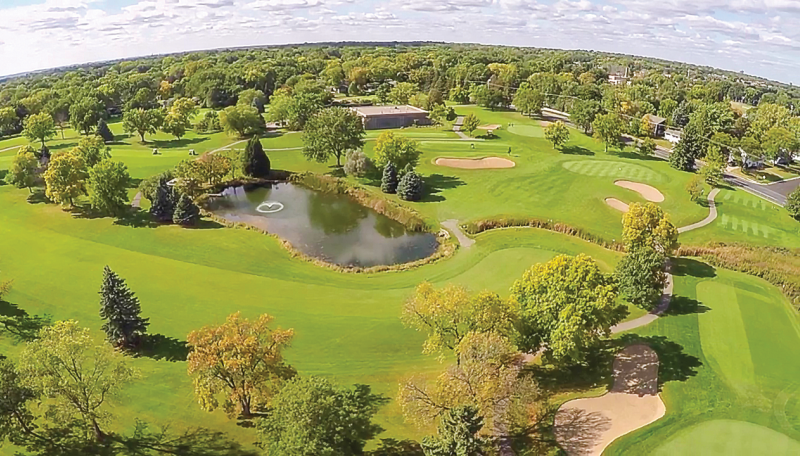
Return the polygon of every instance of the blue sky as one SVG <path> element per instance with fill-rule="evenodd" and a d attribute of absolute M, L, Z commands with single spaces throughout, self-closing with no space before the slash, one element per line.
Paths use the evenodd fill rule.
<path fill-rule="evenodd" d="M 0 74 L 9 74 L 70 64 L 152 54 L 233 46 L 343 40 L 427 40 L 597 50 L 658 57 L 745 72 L 786 82 L 800 83 L 800 0 L 232 0 L 0 0 Z"/>

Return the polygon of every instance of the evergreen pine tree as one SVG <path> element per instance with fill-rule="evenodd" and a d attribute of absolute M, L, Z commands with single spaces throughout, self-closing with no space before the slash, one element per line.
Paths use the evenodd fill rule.
<path fill-rule="evenodd" d="M 385 167 L 383 173 L 381 183 L 381 190 L 385 193 L 396 193 L 398 184 L 397 175 L 397 171 L 394 165 L 390 161 Z"/>
<path fill-rule="evenodd" d="M 107 336 L 109 342 L 119 347 L 128 348 L 136 346 L 149 325 L 149 319 L 141 317 L 141 310 L 139 301 L 123 280 L 107 266 L 104 269 L 104 277 L 101 289 L 100 316 L 105 322 L 102 327 Z"/>
<path fill-rule="evenodd" d="M 151 202 L 150 214 L 158 221 L 165 223 L 172 221 L 175 205 L 175 200 L 173 191 L 167 184 L 167 180 L 162 178 L 155 192 L 154 198 Z"/>
<path fill-rule="evenodd" d="M 484 424 L 484 419 L 478 413 L 478 408 L 471 406 L 457 406 L 444 413 L 438 426 L 438 432 L 436 436 L 427 436 L 422 439 L 421 445 L 426 456 L 469 456 L 482 454 L 488 442 L 478 435 Z"/>
<path fill-rule="evenodd" d="M 264 178 L 269 176 L 271 167 L 270 161 L 263 149 L 263 147 L 258 137 L 254 135 L 248 142 L 244 152 L 243 162 L 244 164 L 244 173 L 249 176 L 254 177 Z"/>
<path fill-rule="evenodd" d="M 185 226 L 193 226 L 198 222 L 200 215 L 199 209 L 195 204 L 190 197 L 185 194 L 181 194 L 176 205 L 172 219 L 173 223 Z"/>
<path fill-rule="evenodd" d="M 104 119 L 100 119 L 97 126 L 96 134 L 102 138 L 105 143 L 113 142 L 115 139 L 114 135 L 111 131 Z"/>
<path fill-rule="evenodd" d="M 423 190 L 423 181 L 419 174 L 412 170 L 407 171 L 401 179 L 397 188 L 397 193 L 401 199 L 408 201 L 418 201 L 422 198 Z"/>

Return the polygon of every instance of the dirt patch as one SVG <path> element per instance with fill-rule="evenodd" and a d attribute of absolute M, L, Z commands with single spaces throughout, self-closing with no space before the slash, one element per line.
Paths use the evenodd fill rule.
<path fill-rule="evenodd" d="M 444 166 L 453 168 L 468 169 L 496 169 L 511 168 L 515 167 L 515 162 L 504 158 L 496 157 L 486 157 L 478 159 L 458 158 L 437 158 L 434 163 L 440 166 Z"/>
<path fill-rule="evenodd" d="M 552 122 L 548 121 L 540 120 L 539 123 L 541 127 L 545 127 L 549 126 Z"/>
<path fill-rule="evenodd" d="M 622 212 L 628 212 L 629 210 L 629 205 L 620 200 L 619 200 L 615 198 L 605 198 L 605 201 L 609 206 Z"/>
<path fill-rule="evenodd" d="M 633 345 L 627 347 L 618 354 L 614 362 L 614 385 L 609 393 L 601 397 L 572 400 L 562 405 L 555 417 L 555 433 L 557 441 L 568 455 L 600 455 L 609 444 L 620 437 L 655 421 L 664 416 L 666 408 L 658 394 L 658 374 L 659 362 L 657 354 L 647 345 Z"/>
<path fill-rule="evenodd" d="M 647 200 L 653 202 L 663 202 L 665 198 L 661 192 L 655 188 L 646 184 L 622 180 L 618 180 L 613 183 L 620 187 L 634 191 L 638 193 Z"/>
<path fill-rule="evenodd" d="M 478 129 L 483 130 L 497 130 L 501 128 L 502 126 L 499 124 L 488 124 L 486 125 L 482 125 L 477 127 Z"/>

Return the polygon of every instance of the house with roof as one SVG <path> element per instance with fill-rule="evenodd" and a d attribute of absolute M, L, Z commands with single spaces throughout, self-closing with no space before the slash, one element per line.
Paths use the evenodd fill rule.
<path fill-rule="evenodd" d="M 626 85 L 630 83 L 629 70 L 627 66 L 613 65 L 608 68 L 608 82 L 613 85 Z"/>
<path fill-rule="evenodd" d="M 380 129 L 399 128 L 413 126 L 431 125 L 431 122 L 428 116 L 428 111 L 409 105 L 387 105 L 383 106 L 367 106 L 351 107 L 362 119 L 365 129 Z"/>
<path fill-rule="evenodd" d="M 664 138 L 668 141 L 673 144 L 677 144 L 681 139 L 683 133 L 679 130 L 671 129 L 667 128 L 664 132 Z"/>
<path fill-rule="evenodd" d="M 651 135 L 656 138 L 661 137 L 665 135 L 666 127 L 666 119 L 655 115 L 650 114 L 646 114 L 641 121 L 648 123 L 650 127 Z"/>

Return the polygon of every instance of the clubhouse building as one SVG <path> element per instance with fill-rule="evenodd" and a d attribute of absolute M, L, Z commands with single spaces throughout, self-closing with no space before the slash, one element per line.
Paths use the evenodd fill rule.
<path fill-rule="evenodd" d="M 430 125 L 430 120 L 427 111 L 410 105 L 400 105 L 392 106 L 389 105 L 385 106 L 364 106 L 351 108 L 362 118 L 365 129 L 381 129 L 398 128 L 419 125 Z"/>

